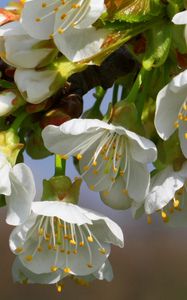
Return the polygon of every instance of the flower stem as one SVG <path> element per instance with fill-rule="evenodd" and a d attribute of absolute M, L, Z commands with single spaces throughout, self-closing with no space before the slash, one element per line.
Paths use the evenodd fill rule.
<path fill-rule="evenodd" d="M 23 111 L 23 112 L 18 115 L 18 116 L 11 125 L 11 128 L 17 133 L 19 129 L 21 124 L 27 116 L 28 114 L 27 112 Z"/>
<path fill-rule="evenodd" d="M 66 167 L 66 160 L 62 159 L 61 159 L 60 155 L 56 154 L 55 157 L 55 176 L 65 175 Z"/>
<path fill-rule="evenodd" d="M 113 90 L 112 103 L 113 107 L 115 105 L 118 99 L 118 95 L 119 85 L 118 84 L 114 84 Z"/>
<path fill-rule="evenodd" d="M 138 75 L 137 76 L 137 77 L 131 90 L 128 96 L 127 97 L 126 101 L 130 103 L 134 103 L 137 99 L 137 96 L 141 86 L 142 86 L 143 80 L 145 73 L 145 69 L 142 67 Z"/>
<path fill-rule="evenodd" d="M 104 97 L 106 93 L 106 92 L 101 86 L 97 86 L 99 87 L 96 87 L 95 91 L 94 96 L 96 99 L 95 103 L 93 107 L 93 109 L 97 111 L 98 110 L 99 110 L 101 104 Z"/>

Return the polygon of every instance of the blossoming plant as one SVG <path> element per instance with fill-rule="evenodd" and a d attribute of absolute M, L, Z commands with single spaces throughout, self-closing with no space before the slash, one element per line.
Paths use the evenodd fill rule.
<path fill-rule="evenodd" d="M 23 283 L 35 283 L 56 285 L 57 291 L 61 292 L 67 277 L 80 284 L 86 285 L 96 279 L 111 281 L 114 276 L 109 259 L 112 245 L 124 247 L 123 233 L 119 226 L 106 216 L 79 205 L 79 196 L 82 179 L 86 182 L 89 192 L 99 193 L 101 200 L 113 209 L 120 210 L 130 210 L 134 219 L 146 216 L 149 225 L 152 221 L 152 213 L 159 217 L 170 226 L 187 226 L 186 184 L 187 180 L 187 44 L 187 14 L 183 0 L 173 1 L 143 0 L 131 1 L 103 0 L 31 0 L 23 1 L 19 0 L 0 9 L 0 183 L 0 207 L 7 206 L 6 222 L 14 227 L 9 240 L 10 249 L 16 257 L 12 270 L 14 280 Z M 36 198 L 36 188 L 31 169 L 23 162 L 27 155 L 34 159 L 41 159 L 54 155 L 55 159 L 55 176 L 43 180 L 43 194 L 40 199 Z M 66 162 L 72 157 L 78 176 L 75 180 L 68 177 L 66 171 Z M 88 102 L 89 110 L 83 107 Z"/>

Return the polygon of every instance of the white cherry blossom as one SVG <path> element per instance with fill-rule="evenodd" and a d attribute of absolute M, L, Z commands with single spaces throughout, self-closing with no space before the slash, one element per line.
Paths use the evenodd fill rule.
<path fill-rule="evenodd" d="M 43 66 L 48 64 L 57 52 L 57 50 L 47 41 L 42 41 L 42 43 L 38 40 L 31 37 L 26 33 L 22 26 L 20 22 L 12 22 L 0 27 L 0 55 L 8 64 L 13 66 L 17 68 L 34 68 L 38 66 Z"/>
<path fill-rule="evenodd" d="M 71 0 L 66 1 L 56 0 L 52 1 L 48 0 L 30 0 L 25 3 L 22 16 L 22 24 L 27 33 L 31 36 L 38 39 L 49 39 L 53 38 L 58 49 L 69 59 L 73 61 L 78 61 L 92 56 L 96 53 L 100 51 L 103 42 L 107 35 L 106 31 L 101 29 L 97 30 L 92 25 L 101 15 L 106 9 L 104 4 L 104 0 L 94 1 L 96 0 L 81 0 L 77 1 Z"/>
<path fill-rule="evenodd" d="M 149 173 L 147 169 L 147 163 L 154 161 L 157 155 L 157 151 L 155 146 L 151 141 L 132 132 L 120 126 L 116 126 L 96 119 L 72 119 L 59 126 L 48 126 L 43 130 L 42 134 L 45 146 L 50 151 L 56 153 L 61 154 L 63 159 L 67 159 L 70 155 L 74 155 L 80 162 L 80 170 L 90 189 L 96 191 L 105 191 L 105 194 L 110 193 L 120 175 L 124 180 L 118 180 L 119 191 L 123 191 L 124 195 L 128 195 L 134 199 L 144 198 L 149 182 Z"/>
<path fill-rule="evenodd" d="M 170 83 L 163 88 L 158 94 L 156 102 L 155 122 L 155 126 L 157 131 L 159 135 L 162 139 L 166 140 L 174 133 L 177 128 L 179 133 L 179 138 L 182 151 L 185 157 L 187 157 L 187 70 L 185 70 L 172 79 Z"/>
<path fill-rule="evenodd" d="M 62 270 L 57 270 L 56 272 L 52 272 L 40 274 L 37 274 L 32 272 L 22 264 L 18 256 L 17 256 L 14 262 L 12 269 L 13 279 L 15 282 L 24 283 L 28 283 L 51 284 L 49 285 L 55 284 L 57 288 L 57 291 L 61 292 L 62 290 L 63 284 L 62 280 L 69 274 L 65 274 Z M 92 274 L 87 276 L 78 277 L 76 276 L 72 276 L 72 279 L 76 281 L 77 283 L 84 284 L 94 280 L 95 279 L 110 281 L 112 280 L 113 276 L 112 266 L 108 260 L 106 260 L 106 261 L 101 267 L 101 268 Z"/>
<path fill-rule="evenodd" d="M 31 204 L 35 196 L 36 191 L 35 190 L 35 186 L 33 176 L 31 171 L 29 167 L 23 163 L 20 163 L 12 167 L 4 155 L 0 154 L 0 175 L 1 179 L 0 184 L 0 194 L 4 194 L 7 206 L 7 211 L 6 222 L 11 225 L 18 225 L 25 221 L 29 215 L 31 211 Z"/>
<path fill-rule="evenodd" d="M 22 264 L 33 273 L 37 274 L 50 273 L 54 273 L 59 271 L 63 271 L 63 276 L 71 274 L 78 276 L 86 276 L 97 272 L 103 265 L 106 261 L 110 253 L 110 243 L 122 247 L 123 247 L 123 235 L 119 226 L 110 219 L 95 212 L 70 203 L 66 203 L 64 197 L 63 201 L 49 201 L 33 202 L 32 207 L 32 215 L 27 219 L 25 223 L 15 228 L 11 234 L 10 239 L 10 248 L 19 258 Z"/>

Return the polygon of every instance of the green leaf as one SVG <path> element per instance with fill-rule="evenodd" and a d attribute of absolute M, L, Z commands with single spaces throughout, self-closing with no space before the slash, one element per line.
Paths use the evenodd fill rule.
<path fill-rule="evenodd" d="M 146 70 L 150 70 L 153 68 L 161 66 L 166 60 L 168 56 L 171 44 L 172 39 L 171 28 L 171 24 L 165 24 L 160 25 L 158 24 L 151 29 L 153 30 L 149 30 L 147 34 L 147 43 L 148 47 L 142 62 L 143 66 Z"/>
<path fill-rule="evenodd" d="M 13 88 L 15 88 L 15 85 L 12 83 L 8 81 L 1 79 L 0 80 L 0 87 L 2 87 L 6 89 Z"/>
<path fill-rule="evenodd" d="M 150 19 L 154 16 L 159 16 L 162 12 L 164 7 L 160 0 L 136 0 L 134 1 L 130 0 L 126 0 L 128 1 L 124 1 L 124 3 L 123 8 L 122 8 L 114 15 L 114 19 L 117 20 L 133 23 L 134 22 L 139 22 L 146 21 Z"/>
<path fill-rule="evenodd" d="M 168 0 L 167 10 L 168 16 L 172 19 L 174 15 L 183 10 L 184 10 L 185 6 L 184 8 L 184 1 L 182 0 Z"/>

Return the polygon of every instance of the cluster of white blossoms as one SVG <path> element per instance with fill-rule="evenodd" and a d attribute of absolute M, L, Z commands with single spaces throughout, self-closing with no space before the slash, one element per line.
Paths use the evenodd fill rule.
<path fill-rule="evenodd" d="M 111 208 L 120 210 L 131 209 L 134 219 L 146 215 L 148 223 L 152 222 L 151 214 L 159 213 L 164 221 L 173 226 L 187 226 L 186 186 L 187 176 L 187 72 L 184 68 L 187 50 L 187 30 L 185 29 L 185 38 L 181 35 L 181 41 L 175 41 L 176 33 L 184 31 L 179 25 L 187 23 L 187 13 L 177 3 L 175 16 L 163 14 L 174 10 L 164 8 L 171 3 L 160 3 L 161 9 L 156 9 L 152 15 L 148 8 L 137 16 L 130 4 L 120 3 L 110 0 L 21 0 L 0 11 L 0 206 L 7 206 L 6 223 L 15 226 L 10 236 L 10 248 L 16 257 L 13 267 L 13 276 L 15 280 L 24 283 L 56 284 L 57 290 L 62 291 L 64 278 L 69 277 L 81 284 L 97 279 L 111 281 L 113 276 L 112 268 L 108 259 L 112 244 L 123 248 L 124 242 L 122 230 L 114 221 L 92 210 L 80 207 L 78 203 L 82 178 L 92 192 L 98 192 L 102 201 Z M 32 171 L 24 162 L 23 149 L 34 159 L 40 159 L 55 154 L 55 175 L 48 180 L 44 180 L 41 200 L 36 198 L 36 189 Z M 95 87 L 96 102 L 81 118 L 83 103 L 82 96 Z M 73 157 L 79 176 L 73 182 L 66 175 L 66 160 Z M 106 91 L 114 82 L 112 101 L 108 106 L 108 112 L 103 116 L 100 110 Z M 151 15 L 163 18 L 164 26 L 160 28 L 157 21 L 151 19 Z M 119 86 L 122 86 L 121 99 L 119 95 Z"/>

